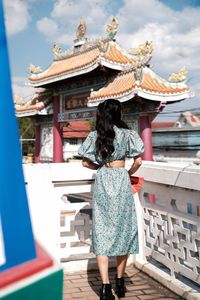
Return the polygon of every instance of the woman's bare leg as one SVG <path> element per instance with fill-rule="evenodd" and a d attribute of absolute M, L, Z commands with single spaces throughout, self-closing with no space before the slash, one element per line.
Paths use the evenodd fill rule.
<path fill-rule="evenodd" d="M 109 282 L 108 268 L 109 264 L 109 258 L 106 256 L 97 256 L 97 260 L 98 266 L 102 281 L 103 284 L 108 284 Z"/>
<path fill-rule="evenodd" d="M 128 257 L 128 255 L 121 255 L 123 256 L 118 256 L 116 257 L 117 267 L 117 278 L 119 278 L 123 277 L 125 270 Z"/>

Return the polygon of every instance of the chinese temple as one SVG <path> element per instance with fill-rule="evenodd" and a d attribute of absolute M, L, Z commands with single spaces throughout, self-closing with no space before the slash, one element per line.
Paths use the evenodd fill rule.
<path fill-rule="evenodd" d="M 190 91 L 186 84 L 187 69 L 183 67 L 178 73 L 172 73 L 167 80 L 160 77 L 152 70 L 150 62 L 152 57 L 153 49 L 152 42 L 147 41 L 135 48 L 126 51 L 122 49 L 116 41 L 118 22 L 114 17 L 107 27 L 105 37 L 92 41 L 88 39 L 85 20 L 81 20 L 76 32 L 73 50 L 63 51 L 57 44 L 53 45 L 54 60 L 50 66 L 44 70 L 37 66 L 31 64 L 29 68 L 31 73 L 28 83 L 36 89 L 35 97 L 22 105 L 16 105 L 16 112 L 18 117 L 29 116 L 33 118 L 36 130 L 35 155 L 35 162 L 51 161 L 56 162 L 62 162 L 64 149 L 68 147 L 67 141 L 71 141 L 71 145 L 77 144 L 77 140 L 82 141 L 87 135 L 94 124 L 95 112 L 99 103 L 110 98 L 118 99 L 122 103 L 123 111 L 123 118 L 131 128 L 139 132 L 145 144 L 144 160 L 152 160 L 152 137 L 151 122 L 164 107 L 168 104 L 183 100 L 190 97 Z"/>

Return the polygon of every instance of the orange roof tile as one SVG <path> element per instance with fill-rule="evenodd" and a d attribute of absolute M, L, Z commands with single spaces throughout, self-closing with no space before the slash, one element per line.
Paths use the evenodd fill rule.
<path fill-rule="evenodd" d="M 127 54 L 118 47 L 116 43 L 111 43 L 109 49 L 104 55 L 101 56 L 103 57 L 107 60 L 111 62 L 123 64 L 126 64 L 131 62 L 135 62 L 137 60 L 134 57 Z"/>
<path fill-rule="evenodd" d="M 100 52 L 98 48 L 94 49 L 92 49 L 85 52 L 78 54 L 80 55 L 75 55 L 68 58 L 62 60 L 58 60 L 54 61 L 50 67 L 46 70 L 45 71 L 34 76 L 29 77 L 30 82 L 31 81 L 37 81 L 42 80 L 46 78 L 53 77 L 67 72 L 72 71 L 75 69 L 78 69 L 90 64 L 96 60 L 99 56 Z"/>
<path fill-rule="evenodd" d="M 137 94 L 142 97 L 150 100 L 165 101 L 176 101 L 184 99 L 189 97 L 189 90 L 186 85 L 182 83 L 178 83 L 174 84 L 166 81 L 157 76 L 153 71 L 146 67 L 143 67 L 143 76 L 141 82 L 136 81 L 134 77 L 134 73 L 133 69 L 126 71 L 120 73 L 111 81 L 104 87 L 97 91 L 93 91 L 88 99 L 89 99 L 88 106 L 96 106 L 100 102 L 110 98 L 114 98 L 121 99 L 122 102 L 133 98 L 135 94 Z"/>

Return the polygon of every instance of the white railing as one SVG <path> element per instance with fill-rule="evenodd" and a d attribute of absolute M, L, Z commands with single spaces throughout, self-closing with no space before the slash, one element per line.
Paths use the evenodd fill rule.
<path fill-rule="evenodd" d="M 143 229 L 141 233 L 142 248 L 141 255 L 136 258 L 136 265 L 146 271 L 164 284 L 183 296 L 183 298 L 187 298 L 189 292 L 191 299 L 200 299 L 200 289 L 198 292 L 198 286 L 200 283 L 200 183 L 200 167 L 190 164 L 182 164 L 176 165 L 172 164 L 149 162 L 145 162 L 138 174 L 146 179 L 140 194 L 140 204 L 142 212 L 143 224 Z M 182 284 L 183 292 L 181 292 L 180 280 Z"/>
<path fill-rule="evenodd" d="M 135 198 L 138 214 L 140 242 L 140 254 L 132 258 L 137 266 L 185 298 L 192 299 L 200 299 L 200 295 L 194 285 L 193 290 L 187 281 L 179 286 L 179 281 L 187 278 L 195 284 L 200 284 L 200 184 L 200 167 L 189 164 L 178 165 L 165 163 L 144 162 L 138 174 L 146 179 L 140 194 L 140 201 Z M 81 163 L 53 164 L 44 164 L 24 165 L 34 230 L 37 239 L 58 259 L 69 268 L 76 265 L 80 269 L 81 262 L 87 261 L 87 265 L 93 258 L 91 244 L 92 205 L 90 192 L 92 191 L 95 173 L 82 167 Z"/>

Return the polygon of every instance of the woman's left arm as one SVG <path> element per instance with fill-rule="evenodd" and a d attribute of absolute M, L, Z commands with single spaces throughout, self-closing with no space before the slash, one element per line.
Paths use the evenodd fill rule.
<path fill-rule="evenodd" d="M 134 161 L 131 167 L 128 171 L 128 172 L 130 176 L 134 174 L 140 167 L 142 164 L 142 160 L 140 156 L 136 156 L 135 158 L 134 156 Z"/>
<path fill-rule="evenodd" d="M 83 168 L 84 167 L 94 170 L 96 170 L 101 166 L 99 165 L 95 163 L 94 163 L 88 159 L 84 157 L 82 161 Z"/>

